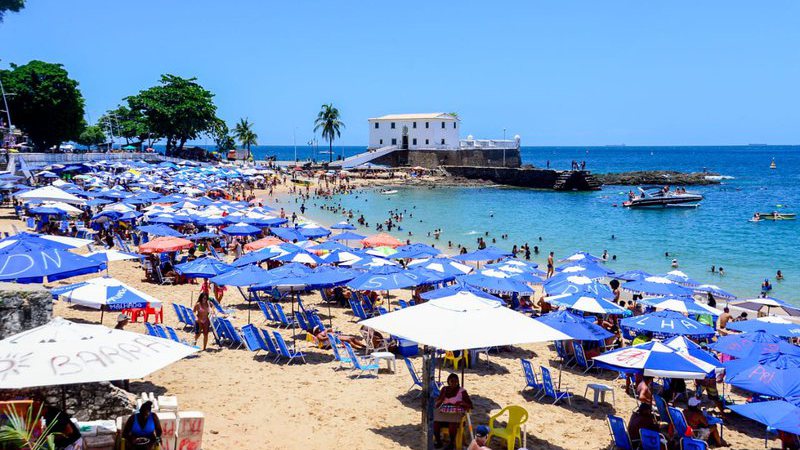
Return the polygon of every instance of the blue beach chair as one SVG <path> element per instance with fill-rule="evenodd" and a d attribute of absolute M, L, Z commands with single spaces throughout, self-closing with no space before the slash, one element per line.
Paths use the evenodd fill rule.
<path fill-rule="evenodd" d="M 279 361 L 281 354 L 277 348 L 270 334 L 267 330 L 261 329 L 263 339 L 263 343 L 267 345 L 266 346 L 270 355 L 273 356 L 273 362 Z"/>
<path fill-rule="evenodd" d="M 607 420 L 613 441 L 614 448 L 618 450 L 635 450 L 631 439 L 628 433 L 625 421 L 620 417 L 612 415 L 608 415 Z"/>
<path fill-rule="evenodd" d="M 640 444 L 639 446 L 640 450 L 661 450 L 662 437 L 661 434 L 656 431 L 644 428 L 640 428 Z M 665 437 L 662 441 L 666 443 Z"/>
<path fill-rule="evenodd" d="M 594 360 L 587 360 L 583 347 L 581 343 L 573 343 L 573 346 L 575 354 L 575 358 L 577 365 L 584 369 L 583 374 L 594 368 Z"/>
<path fill-rule="evenodd" d="M 306 362 L 304 358 L 304 353 L 297 351 L 289 350 L 281 334 L 274 330 L 273 333 L 279 352 L 282 357 L 288 358 L 288 364 L 290 364 L 296 359 L 300 359 L 304 363 Z"/>
<path fill-rule="evenodd" d="M 708 450 L 708 444 L 704 441 L 697 439 L 687 437 L 683 437 L 681 441 L 681 450 Z"/>
<path fill-rule="evenodd" d="M 526 388 L 531 388 L 535 390 L 536 396 L 537 399 L 541 397 L 544 389 L 544 385 L 538 382 L 535 372 L 530 361 L 521 358 L 520 360 L 525 375 L 526 383 L 525 387 L 523 387 L 522 392 L 524 392 Z"/>
<path fill-rule="evenodd" d="M 556 390 L 552 382 L 552 378 L 549 369 L 541 365 L 541 371 L 543 380 L 544 390 L 545 396 L 553 399 L 552 404 L 556 404 L 559 400 L 566 399 L 571 406 L 571 397 L 574 395 L 567 389 L 562 391 Z"/>
<path fill-rule="evenodd" d="M 359 371 L 355 378 L 359 378 L 366 373 L 370 373 L 374 371 L 376 377 L 378 375 L 379 367 L 378 363 L 374 361 L 374 359 L 367 357 L 360 360 L 351 347 L 348 342 L 342 342 L 350 358 L 353 365 L 353 369 Z"/>

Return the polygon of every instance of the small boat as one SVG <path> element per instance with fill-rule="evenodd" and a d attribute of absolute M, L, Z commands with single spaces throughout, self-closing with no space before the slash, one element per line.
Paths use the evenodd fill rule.
<path fill-rule="evenodd" d="M 396 190 L 381 189 L 380 192 L 383 195 L 390 195 L 398 193 L 398 191 Z"/>
<path fill-rule="evenodd" d="M 764 220 L 796 220 L 796 213 L 785 213 L 771 212 L 769 213 L 758 213 L 759 219 Z"/>
<path fill-rule="evenodd" d="M 654 186 L 638 188 L 641 194 L 630 198 L 629 201 L 623 203 L 624 207 L 636 208 L 647 207 L 695 207 L 700 206 L 696 203 L 703 200 L 703 196 L 699 194 L 690 192 L 678 193 L 671 191 L 665 192 L 662 187 Z"/>
<path fill-rule="evenodd" d="M 777 167 L 776 163 L 773 157 L 771 164 L 770 165 L 770 169 L 776 169 Z"/>

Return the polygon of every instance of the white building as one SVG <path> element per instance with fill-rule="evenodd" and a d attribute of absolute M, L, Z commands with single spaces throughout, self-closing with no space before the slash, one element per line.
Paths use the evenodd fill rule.
<path fill-rule="evenodd" d="M 456 116 L 448 113 L 422 113 L 418 114 L 392 114 L 368 119 L 369 125 L 369 150 L 392 146 L 401 149 L 440 149 L 457 150 L 460 146 L 459 134 L 460 122 Z"/>

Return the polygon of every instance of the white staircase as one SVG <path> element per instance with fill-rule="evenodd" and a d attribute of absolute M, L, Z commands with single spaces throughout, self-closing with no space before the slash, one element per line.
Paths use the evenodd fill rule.
<path fill-rule="evenodd" d="M 344 169 L 349 169 L 372 161 L 378 158 L 389 154 L 399 149 L 397 145 L 391 145 L 378 148 L 379 149 L 372 150 L 348 157 L 343 160 L 333 162 L 329 165 L 333 167 L 340 167 Z"/>

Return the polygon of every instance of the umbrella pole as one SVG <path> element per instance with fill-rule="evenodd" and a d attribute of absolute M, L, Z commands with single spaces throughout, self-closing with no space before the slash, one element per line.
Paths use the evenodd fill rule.
<path fill-rule="evenodd" d="M 434 412 L 434 403 L 431 395 L 435 366 L 432 365 L 431 350 L 428 346 L 423 346 L 422 380 L 423 384 L 423 399 L 421 419 L 422 423 L 421 448 L 430 450 L 433 449 L 433 437 L 431 432 Z"/>
<path fill-rule="evenodd" d="M 290 320 L 295 320 L 295 293 L 292 286 L 290 289 L 291 307 L 292 314 Z M 296 353 L 296 346 L 297 342 L 296 338 L 296 334 L 295 332 L 297 324 L 295 324 L 292 328 L 293 348 Z"/>
<path fill-rule="evenodd" d="M 104 312 L 105 309 L 103 305 L 101 305 L 101 317 L 100 324 L 104 323 L 103 322 Z"/>
<path fill-rule="evenodd" d="M 333 332 L 332 319 L 332 314 L 330 301 L 329 301 L 325 303 L 327 303 L 329 314 L 329 322 L 330 332 Z"/>

